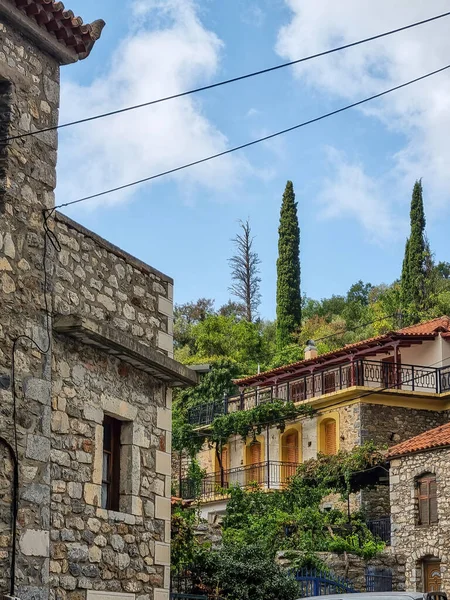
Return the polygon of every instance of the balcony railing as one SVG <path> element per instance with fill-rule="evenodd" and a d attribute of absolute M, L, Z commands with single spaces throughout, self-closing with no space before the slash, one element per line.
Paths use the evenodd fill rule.
<path fill-rule="evenodd" d="M 184 499 L 191 499 L 198 497 L 204 500 L 227 497 L 231 487 L 237 486 L 244 489 L 255 486 L 264 489 L 283 489 L 291 477 L 295 475 L 298 465 L 295 463 L 276 461 L 268 461 L 259 463 L 225 470 L 207 474 L 205 478 L 200 482 L 194 482 L 189 479 L 182 479 L 180 482 L 180 496 Z"/>
<path fill-rule="evenodd" d="M 386 516 L 376 519 L 372 519 L 367 521 L 368 528 L 372 533 L 376 537 L 377 537 L 383 541 L 389 546 L 391 542 L 391 523 L 390 516 Z"/>
<path fill-rule="evenodd" d="M 353 362 L 329 367 L 320 371 L 304 375 L 293 380 L 275 385 L 247 389 L 238 395 L 199 405 L 190 409 L 188 417 L 191 424 L 199 426 L 208 425 L 217 417 L 236 411 L 251 409 L 261 404 L 278 400 L 302 402 L 341 390 L 357 386 L 378 388 L 399 389 L 406 391 L 412 391 L 442 393 L 450 390 L 450 366 L 438 368 L 424 366 L 403 364 L 396 365 L 389 362 L 360 359 Z"/>

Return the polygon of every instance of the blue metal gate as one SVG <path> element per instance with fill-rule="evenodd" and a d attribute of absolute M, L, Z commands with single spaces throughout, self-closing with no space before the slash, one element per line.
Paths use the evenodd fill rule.
<path fill-rule="evenodd" d="M 366 568 L 366 592 L 387 592 L 392 591 L 393 581 L 392 570 L 387 568 L 370 567 L 370 566 Z"/>
<path fill-rule="evenodd" d="M 302 569 L 295 574 L 295 579 L 300 583 L 300 598 L 330 594 L 343 593 L 352 593 L 356 592 L 352 584 L 349 580 L 336 576 L 331 573 L 314 569 Z"/>

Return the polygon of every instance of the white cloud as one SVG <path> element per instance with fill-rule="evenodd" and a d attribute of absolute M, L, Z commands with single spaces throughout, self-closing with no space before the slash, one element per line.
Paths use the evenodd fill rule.
<path fill-rule="evenodd" d="M 134 0 L 133 5 L 133 21 L 130 25 L 130 34 L 117 48 L 103 76 L 97 78 L 89 85 L 68 82 L 63 85 L 61 122 L 85 117 L 181 92 L 209 81 L 218 71 L 222 42 L 215 34 L 205 28 L 198 16 L 194 0 Z M 189 96 L 72 128 L 62 134 L 59 167 L 58 203 L 124 184 L 226 150 L 229 140 L 205 117 L 199 97 Z M 240 174 L 250 169 L 242 156 L 227 156 L 201 166 L 188 169 L 173 176 L 190 193 L 200 186 L 219 193 L 238 183 Z M 127 199 L 141 187 L 104 197 L 100 202 L 115 202 Z"/>
<path fill-rule="evenodd" d="M 383 182 L 387 195 L 376 200 L 388 220 L 397 197 L 387 185 L 388 180 L 406 201 L 416 178 L 423 177 L 427 190 L 427 201 L 430 217 L 450 202 L 450 146 L 448 139 L 450 132 L 450 72 L 445 72 L 387 96 L 380 100 L 361 109 L 366 114 L 380 119 L 384 126 L 404 136 L 404 147 L 392 159 L 392 170 L 387 173 Z M 346 100 L 358 100 L 448 64 L 450 54 L 449 17 L 422 26 L 300 65 L 295 70 L 296 77 L 320 92 Z M 448 11 L 448 0 L 431 0 L 425 3 L 406 0 L 379 0 L 375 2 L 368 0 L 320 0 L 284 0 L 291 11 L 291 21 L 280 30 L 276 50 L 282 57 L 291 60 L 405 25 Z M 347 168 L 353 183 L 357 183 L 359 201 L 347 208 L 358 218 L 362 219 L 362 212 L 366 210 L 370 221 L 374 205 L 373 184 L 381 185 L 379 179 L 374 177 L 371 182 L 359 166 L 341 162 L 337 177 Z M 349 196 L 353 193 L 351 186 L 338 178 L 339 197 L 344 197 L 341 185 Z M 324 196 L 332 200 L 328 188 Z"/>
<path fill-rule="evenodd" d="M 248 118 L 256 117 L 262 115 L 262 112 L 259 110 L 253 107 L 249 109 L 246 115 L 247 119 Z"/>
<path fill-rule="evenodd" d="M 244 9 L 242 13 L 241 19 L 245 24 L 257 27 L 261 27 L 265 21 L 266 15 L 265 11 L 258 4 L 254 3 L 249 3 L 248 0 L 244 0 Z"/>
<path fill-rule="evenodd" d="M 319 200 L 323 208 L 319 214 L 322 218 L 326 218 L 338 220 L 352 217 L 357 219 L 373 241 L 378 242 L 388 239 L 399 232 L 399 227 L 405 223 L 394 220 L 389 204 L 383 201 L 384 195 L 379 183 L 365 173 L 363 166 L 356 162 L 350 162 L 345 154 L 329 146 L 327 153 L 331 175 L 324 180 L 323 187 Z"/>

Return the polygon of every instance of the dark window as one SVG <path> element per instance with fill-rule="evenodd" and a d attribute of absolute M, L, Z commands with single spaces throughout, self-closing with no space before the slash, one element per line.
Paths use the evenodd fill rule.
<path fill-rule="evenodd" d="M 119 511 L 120 475 L 120 450 L 121 422 L 109 416 L 105 416 L 103 424 L 103 457 L 102 480 L 102 507 L 110 510 Z"/>
<path fill-rule="evenodd" d="M 10 132 L 11 110 L 11 84 L 5 80 L 0 79 L 0 140 L 7 138 Z M 6 187 L 7 148 L 7 144 L 0 141 L 0 213 L 3 212 L 3 203 Z"/>
<path fill-rule="evenodd" d="M 426 474 L 417 479 L 417 485 L 418 494 L 419 516 L 419 525 L 430 525 L 438 522 L 437 501 L 437 487 L 435 474 Z"/>
<path fill-rule="evenodd" d="M 332 373 L 326 373 L 324 376 L 324 392 L 325 394 L 335 392 L 336 390 L 336 376 L 335 372 L 330 372 Z"/>

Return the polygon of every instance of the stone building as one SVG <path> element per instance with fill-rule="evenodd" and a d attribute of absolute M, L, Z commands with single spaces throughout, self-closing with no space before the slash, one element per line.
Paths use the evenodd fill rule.
<path fill-rule="evenodd" d="M 419 591 L 448 590 L 450 585 L 450 422 L 415 437 L 391 448 L 388 455 L 390 462 L 390 490 L 392 533 L 392 551 L 397 554 L 404 554 L 406 558 L 406 588 Z"/>
<path fill-rule="evenodd" d="M 173 280 L 57 212 L 49 212 L 55 204 L 57 137 L 55 130 L 33 135 L 26 134 L 57 125 L 59 102 L 59 67 L 88 57 L 105 24 L 101 20 L 86 26 L 60 3 L 52 0 L 0 0 L 0 593 L 11 593 L 24 600 L 166 600 L 169 595 L 171 462 L 171 387 L 196 384 L 197 375 L 172 359 Z"/>
<path fill-rule="evenodd" d="M 335 454 L 339 449 L 348 450 L 370 440 L 381 446 L 390 446 L 446 422 L 450 401 L 450 318 L 441 318 L 358 342 L 320 356 L 312 343 L 306 350 L 304 360 L 236 381 L 241 394 L 193 408 L 188 416 L 194 425 L 207 429 L 216 416 L 236 411 L 249 410 L 259 404 L 277 399 L 290 400 L 297 404 L 309 404 L 315 411 L 313 418 L 300 418 L 288 424 L 282 433 L 276 426 L 268 426 L 257 436 L 243 441 L 240 436 L 232 436 L 225 446 L 220 461 L 213 449 L 206 447 L 197 456 L 207 475 L 203 482 L 203 516 L 224 512 L 228 499 L 217 491 L 231 484 L 245 486 L 256 481 L 265 489 L 281 488 L 299 463 L 316 457 L 318 453 Z M 389 526 L 389 505 L 388 480 L 385 476 L 376 490 L 362 490 L 354 500 L 355 505 L 363 508 L 370 519 L 384 519 L 387 530 Z"/>

